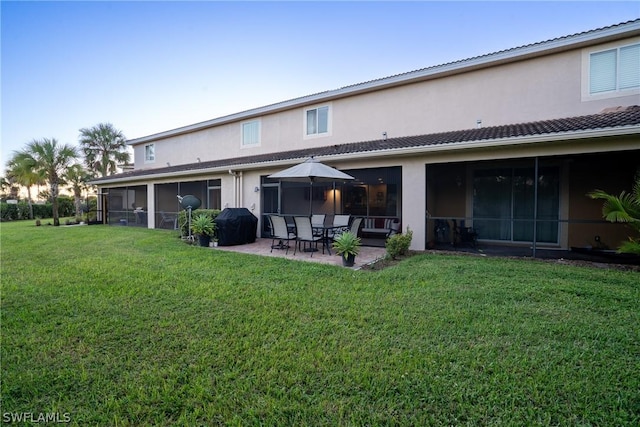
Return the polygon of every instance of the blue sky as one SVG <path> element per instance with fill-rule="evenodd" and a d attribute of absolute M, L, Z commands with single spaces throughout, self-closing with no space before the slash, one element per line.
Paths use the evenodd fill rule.
<path fill-rule="evenodd" d="M 639 2 L 314 2 L 150 2 L 19 2 L 1 1 L 1 170 L 9 157 L 32 139 L 55 138 L 64 143 L 77 144 L 79 129 L 110 121 L 131 139 L 294 98 L 365 81 L 619 23 L 640 17 Z"/>

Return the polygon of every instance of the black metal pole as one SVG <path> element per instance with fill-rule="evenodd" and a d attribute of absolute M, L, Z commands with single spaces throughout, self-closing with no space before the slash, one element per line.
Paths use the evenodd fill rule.
<path fill-rule="evenodd" d="M 539 164 L 539 159 L 536 155 L 534 163 L 534 194 L 533 231 L 533 239 L 532 254 L 533 258 L 536 258 L 537 244 L 537 223 L 538 215 L 537 211 L 538 199 L 538 186 Z"/>

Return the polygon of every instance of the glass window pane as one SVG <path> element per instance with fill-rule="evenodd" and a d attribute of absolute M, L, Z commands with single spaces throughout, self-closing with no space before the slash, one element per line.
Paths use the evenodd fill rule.
<path fill-rule="evenodd" d="M 474 197 L 473 206 L 474 226 L 478 231 L 483 239 L 496 240 L 511 240 L 511 224 L 512 208 L 511 204 L 512 198 L 512 169 L 492 169 L 476 171 L 474 175 Z"/>
<path fill-rule="evenodd" d="M 307 135 L 310 135 L 318 133 L 317 132 L 316 119 L 317 121 L 317 110 L 313 109 L 314 110 L 308 110 L 307 113 Z"/>
<path fill-rule="evenodd" d="M 342 212 L 353 215 L 362 216 L 401 217 L 401 193 L 402 171 L 400 167 L 362 169 L 344 170 L 344 172 L 357 178 L 352 182 L 346 182 L 342 188 Z"/>
<path fill-rule="evenodd" d="M 504 168 L 475 171 L 474 176 L 474 197 L 473 204 L 474 226 L 483 239 L 521 241 L 529 242 L 533 240 L 533 226 L 535 194 L 534 168 Z M 559 169 L 555 167 L 540 167 L 538 175 L 538 213 L 537 242 L 558 243 L 559 192 Z"/>
<path fill-rule="evenodd" d="M 221 210 L 221 190 L 219 187 L 209 188 L 209 204 L 208 208 L 210 209 L 214 209 Z"/>
<path fill-rule="evenodd" d="M 616 49 L 591 54 L 590 59 L 590 93 L 596 93 L 616 90 Z"/>
<path fill-rule="evenodd" d="M 328 132 L 328 107 L 320 107 L 322 108 L 318 108 L 317 112 L 318 128 L 318 133 L 324 133 Z"/>
<path fill-rule="evenodd" d="M 620 48 L 620 62 L 619 85 L 619 89 L 626 89 L 640 87 L 640 44 Z"/>
<path fill-rule="evenodd" d="M 243 145 L 253 145 L 259 143 L 259 135 L 260 129 L 258 120 L 253 122 L 245 123 L 242 126 L 242 136 L 243 140 L 242 141 Z"/>
<path fill-rule="evenodd" d="M 154 144 L 150 144 L 145 146 L 145 160 L 150 161 L 156 160 L 155 159 L 154 148 Z"/>

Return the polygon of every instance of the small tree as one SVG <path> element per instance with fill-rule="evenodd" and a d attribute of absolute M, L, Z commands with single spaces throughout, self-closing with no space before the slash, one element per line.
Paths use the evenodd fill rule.
<path fill-rule="evenodd" d="M 58 200 L 59 186 L 64 181 L 62 177 L 67 168 L 77 155 L 75 148 L 66 144 L 60 145 L 56 139 L 43 138 L 42 140 L 35 140 L 29 143 L 24 150 L 15 154 L 26 161 L 32 162 L 35 171 L 42 174 L 49 185 L 51 196 L 54 226 L 60 226 L 58 207 Z"/>
<path fill-rule="evenodd" d="M 630 194 L 623 190 L 619 196 L 609 194 L 602 190 L 595 190 L 587 195 L 593 199 L 600 199 L 605 200 L 602 211 L 605 219 L 611 222 L 624 223 L 640 235 L 640 170 L 635 175 L 635 182 Z M 619 248 L 619 252 L 627 253 L 640 254 L 640 237 L 630 237 L 628 241 L 624 242 Z"/>
<path fill-rule="evenodd" d="M 91 178 L 91 174 L 88 173 L 81 164 L 75 164 L 68 168 L 64 175 L 64 179 L 72 191 L 74 196 L 74 201 L 76 221 L 80 221 L 82 217 L 82 191 L 87 188 L 87 181 Z"/>
<path fill-rule="evenodd" d="M 22 155 L 23 154 L 17 151 L 7 164 L 8 168 L 7 175 L 16 183 L 26 188 L 27 190 L 27 201 L 29 208 L 29 218 L 33 220 L 33 207 L 31 191 L 32 186 L 42 183 L 45 180 L 41 171 L 36 170 L 35 160 L 30 157 Z"/>

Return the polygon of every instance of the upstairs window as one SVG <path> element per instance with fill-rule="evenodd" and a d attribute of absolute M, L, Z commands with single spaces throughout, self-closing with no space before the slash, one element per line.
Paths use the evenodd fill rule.
<path fill-rule="evenodd" d="M 640 44 L 635 44 L 593 53 L 590 54 L 589 79 L 589 93 L 594 94 L 640 88 Z"/>
<path fill-rule="evenodd" d="M 260 121 L 250 121 L 242 124 L 242 145 L 243 147 L 259 145 L 260 143 Z"/>
<path fill-rule="evenodd" d="M 316 135 L 328 133 L 329 129 L 329 107 L 327 106 L 306 110 L 306 135 Z"/>
<path fill-rule="evenodd" d="M 155 148 L 154 144 L 148 144 L 144 146 L 145 152 L 145 162 L 154 162 L 155 160 Z"/>

